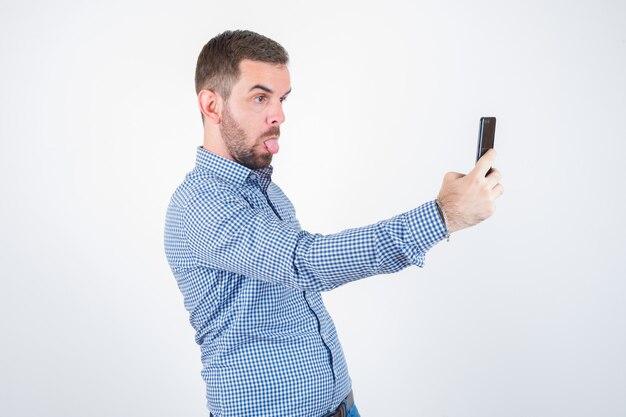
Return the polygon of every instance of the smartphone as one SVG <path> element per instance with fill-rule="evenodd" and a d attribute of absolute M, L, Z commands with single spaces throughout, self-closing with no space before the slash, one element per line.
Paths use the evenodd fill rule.
<path fill-rule="evenodd" d="M 477 151 L 476 162 L 490 149 L 494 147 L 496 121 L 496 117 L 482 117 L 480 120 Z"/>

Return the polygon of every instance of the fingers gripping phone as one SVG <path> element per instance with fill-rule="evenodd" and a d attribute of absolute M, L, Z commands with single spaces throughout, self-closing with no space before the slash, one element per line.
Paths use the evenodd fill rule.
<path fill-rule="evenodd" d="M 496 121 L 496 117 L 482 117 L 480 120 L 478 140 L 477 153 L 476 162 L 490 149 L 494 147 Z"/>

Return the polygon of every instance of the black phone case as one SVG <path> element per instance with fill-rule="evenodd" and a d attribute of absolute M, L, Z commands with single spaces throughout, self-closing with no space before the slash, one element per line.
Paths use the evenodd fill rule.
<path fill-rule="evenodd" d="M 494 147 L 496 121 L 496 117 L 482 117 L 480 120 L 477 151 L 476 161 L 478 161 L 488 150 Z"/>

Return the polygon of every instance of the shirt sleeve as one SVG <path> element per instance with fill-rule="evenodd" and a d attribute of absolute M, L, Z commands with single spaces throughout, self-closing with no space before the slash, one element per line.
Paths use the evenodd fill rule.
<path fill-rule="evenodd" d="M 335 234 L 325 235 L 309 233 L 277 218 L 264 210 L 251 207 L 243 197 L 229 190 L 222 190 L 217 193 L 199 195 L 186 207 L 183 224 L 186 244 L 194 257 L 200 265 L 304 290 L 326 291 L 355 280 L 378 274 L 393 273 L 412 265 L 422 266 L 426 252 L 445 237 L 447 231 L 433 200 L 410 211 L 368 226 L 350 229 Z"/>

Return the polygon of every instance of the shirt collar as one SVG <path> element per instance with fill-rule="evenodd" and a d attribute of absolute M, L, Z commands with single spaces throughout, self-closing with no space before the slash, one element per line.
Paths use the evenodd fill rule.
<path fill-rule="evenodd" d="M 218 177 L 230 183 L 238 185 L 243 185 L 250 176 L 257 176 L 260 184 L 265 191 L 270 183 L 273 170 L 272 165 L 253 171 L 246 167 L 234 161 L 222 157 L 205 149 L 200 146 L 197 151 L 196 164 L 196 168 L 214 173 Z"/>

